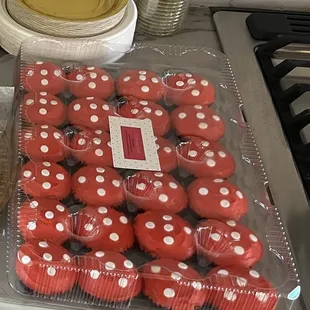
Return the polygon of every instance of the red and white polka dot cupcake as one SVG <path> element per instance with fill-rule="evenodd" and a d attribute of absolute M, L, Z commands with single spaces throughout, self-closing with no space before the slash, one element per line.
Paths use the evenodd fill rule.
<path fill-rule="evenodd" d="M 38 198 L 47 198 L 56 199 L 60 200 L 68 196 L 71 190 L 71 177 L 67 171 L 61 166 L 55 163 L 45 162 L 37 162 L 29 161 L 22 167 L 21 178 L 21 186 L 24 192 L 28 195 Z"/>
<path fill-rule="evenodd" d="M 123 186 L 121 177 L 114 169 L 107 167 L 88 166 L 80 169 L 73 175 L 72 180 L 72 185 L 74 194 L 77 199 L 89 205 L 100 206 L 105 206 L 116 207 L 122 204 L 125 198 Z"/>
<path fill-rule="evenodd" d="M 128 178 L 125 182 L 126 197 L 128 202 L 132 203 L 143 210 L 165 211 L 173 213 L 177 213 L 183 210 L 187 204 L 187 196 L 184 189 L 171 175 L 160 172 L 142 171 Z"/>
<path fill-rule="evenodd" d="M 208 220 L 200 223 L 197 227 L 196 237 L 197 245 L 197 251 L 202 255 L 210 262 L 214 263 L 220 266 L 240 266 L 248 268 L 253 266 L 261 260 L 264 251 L 262 243 L 253 231 L 241 224 L 231 221 L 227 221 L 226 223 L 214 220 Z"/>
<path fill-rule="evenodd" d="M 142 119 L 151 119 L 154 135 L 163 136 L 169 131 L 170 127 L 170 120 L 168 112 L 158 104 L 150 101 L 145 100 L 141 100 L 134 97 L 130 97 L 126 98 L 128 102 L 122 106 L 119 111 L 120 115 L 127 118 Z"/>
<path fill-rule="evenodd" d="M 26 91 L 31 92 L 46 92 L 55 95 L 60 93 L 65 90 L 66 80 L 65 74 L 61 67 L 55 64 L 48 62 L 37 61 L 36 64 L 30 65 L 22 69 L 22 73 L 21 82 L 22 86 Z"/>
<path fill-rule="evenodd" d="M 179 73 L 169 76 L 166 81 L 167 98 L 175 103 L 179 105 L 211 105 L 215 100 L 215 91 L 214 87 L 211 82 L 204 78 L 196 74 L 186 73 Z"/>
<path fill-rule="evenodd" d="M 185 260 L 191 257 L 196 251 L 195 241 L 193 231 L 190 224 L 177 215 L 173 214 L 166 214 L 162 212 L 154 211 L 148 211 L 136 217 L 134 226 L 135 228 L 135 233 L 141 248 L 155 257 L 166 258 L 170 258 L 178 260 Z"/>
<path fill-rule="evenodd" d="M 158 259 L 146 264 L 141 270 L 141 274 L 143 278 L 143 292 L 151 301 L 157 305 L 167 309 L 178 310 L 194 310 L 204 305 L 205 301 L 205 292 L 202 278 L 196 271 L 186 264 L 182 262 L 170 259 Z"/>
<path fill-rule="evenodd" d="M 88 294 L 102 300 L 109 302 L 120 302 L 130 300 L 137 296 L 141 290 L 142 282 L 133 263 L 120 253 L 110 252 L 95 251 L 85 255 L 80 258 L 80 267 L 82 270 L 79 276 L 78 283 L 82 290 Z"/>
<path fill-rule="evenodd" d="M 19 216 L 18 220 L 19 228 L 24 239 L 29 240 L 35 239 L 40 240 L 46 240 L 56 244 L 61 244 L 70 238 L 72 229 L 72 218 L 67 208 L 57 200 L 41 198 L 36 198 L 23 203 L 19 211 Z"/>
<path fill-rule="evenodd" d="M 76 228 L 76 238 L 88 247 L 97 250 L 122 252 L 130 248 L 134 242 L 134 237 L 133 226 L 124 214 L 108 207 L 98 207 L 88 206 L 79 212 Z"/>
<path fill-rule="evenodd" d="M 165 92 L 165 88 L 160 77 L 155 73 L 151 71 L 141 70 L 130 70 L 125 72 L 118 77 L 116 81 L 116 86 L 118 95 L 123 96 L 133 96 L 140 99 L 149 101 L 158 102 L 163 96 Z"/>
<path fill-rule="evenodd" d="M 16 265 L 16 273 L 20 280 L 29 288 L 38 293 L 48 295 L 64 293 L 70 291 L 75 284 L 78 274 L 78 270 L 75 261 L 69 253 L 63 247 L 44 241 L 32 241 L 34 242 L 22 244 L 17 254 Z"/>
<path fill-rule="evenodd" d="M 106 71 L 100 68 L 91 66 L 87 67 L 76 68 L 68 75 L 69 85 L 69 89 L 72 94 L 79 98 L 88 97 L 93 96 L 98 98 L 107 99 L 113 95 L 115 89 L 114 85 L 114 81 L 111 75 Z"/>
<path fill-rule="evenodd" d="M 23 119 L 31 123 L 31 124 L 46 125 L 58 126 L 62 125 L 65 121 L 67 116 L 67 108 L 65 104 L 57 97 L 46 92 L 39 92 L 37 93 L 29 93 L 24 96 L 24 102 L 22 110 Z"/>
<path fill-rule="evenodd" d="M 248 212 L 248 200 L 239 188 L 228 181 L 222 179 L 200 178 L 192 182 L 188 188 L 189 205 L 197 214 L 203 218 L 222 220 L 233 220 L 237 221 Z"/>

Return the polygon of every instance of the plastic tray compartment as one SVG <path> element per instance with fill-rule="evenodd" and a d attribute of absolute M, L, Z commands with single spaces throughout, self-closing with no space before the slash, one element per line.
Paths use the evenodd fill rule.
<path fill-rule="evenodd" d="M 300 294 L 299 281 L 290 247 L 277 207 L 270 202 L 266 189 L 268 182 L 249 126 L 244 122 L 240 109 L 241 103 L 228 60 L 222 54 L 205 48 L 137 44 L 127 51 L 125 47 L 106 46 L 92 40 L 78 46 L 74 41 L 60 41 L 41 38 L 32 38 L 23 44 L 20 51 L 18 93 L 16 97 L 14 109 L 19 120 L 16 124 L 12 141 L 18 140 L 18 160 L 22 167 L 16 171 L 18 182 L 10 204 L 10 221 L 8 231 L 8 279 L 17 299 L 42 305 L 81 308 L 89 307 L 195 309 L 290 309 Z M 125 123 L 147 118 L 141 126 L 148 126 L 152 123 L 154 132 L 164 136 L 155 140 L 152 130 L 148 141 L 142 140 L 151 147 L 145 153 L 151 150 L 156 164 L 156 152 L 164 151 L 159 157 L 163 171 L 144 171 L 137 168 L 113 168 L 112 155 L 118 157 L 125 150 L 117 149 L 118 135 L 108 135 L 109 119 L 100 112 L 104 111 Z M 213 104 L 208 108 L 199 104 L 188 106 L 205 88 L 194 88 L 199 82 L 199 87 L 209 87 L 207 95 L 200 98 L 202 104 Z M 104 55 L 108 52 L 126 54 L 116 63 L 106 63 Z M 64 58 L 68 49 L 76 51 L 75 61 Z M 148 88 L 138 94 L 145 80 L 153 81 Z M 120 77 L 113 91 L 114 84 L 98 84 Z M 52 110 L 60 112 L 56 117 L 45 118 Z M 207 140 L 202 131 L 213 125 Z M 162 84 L 163 88 L 154 93 L 151 86 Z M 129 89 L 123 82 L 138 79 Z M 90 90 L 106 99 L 91 98 Z M 149 103 L 145 94 L 153 96 L 156 103 Z M 47 62 L 61 67 L 44 67 Z M 44 57 L 47 53 L 55 55 L 54 59 Z M 193 97 L 184 96 L 189 89 Z M 138 150 L 135 141 L 131 150 Z M 139 95 L 138 100 L 127 95 Z M 163 117 L 159 124 L 155 117 Z M 44 200 L 46 196 L 55 200 Z"/>

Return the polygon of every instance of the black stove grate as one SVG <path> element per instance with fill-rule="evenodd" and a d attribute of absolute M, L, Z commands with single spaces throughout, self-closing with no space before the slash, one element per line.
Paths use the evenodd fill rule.
<path fill-rule="evenodd" d="M 281 35 L 265 43 L 258 46 L 255 52 L 263 74 L 279 116 L 283 129 L 285 133 L 297 166 L 299 170 L 306 192 L 310 200 L 310 143 L 305 144 L 300 133 L 303 128 L 310 124 L 310 101 L 309 108 L 296 115 L 292 115 L 291 104 L 305 93 L 310 91 L 310 84 L 302 83 L 297 83 L 285 90 L 282 88 L 281 79 L 296 68 L 301 67 L 310 68 L 310 56 L 308 60 L 287 59 L 275 66 L 272 60 L 275 52 L 280 49 L 290 44 L 309 44 L 310 48 L 310 37 L 283 36 Z"/>

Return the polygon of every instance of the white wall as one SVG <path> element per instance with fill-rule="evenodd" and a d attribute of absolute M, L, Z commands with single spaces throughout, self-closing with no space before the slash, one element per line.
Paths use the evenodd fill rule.
<path fill-rule="evenodd" d="M 306 10 L 310 11 L 310 0 L 192 0 L 193 5 L 216 6 L 221 6 L 242 7 L 261 8 L 265 8 L 283 10 Z"/>

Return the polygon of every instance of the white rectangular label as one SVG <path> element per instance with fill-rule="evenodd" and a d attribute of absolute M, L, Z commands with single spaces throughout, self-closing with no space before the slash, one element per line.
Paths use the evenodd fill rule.
<path fill-rule="evenodd" d="M 120 168 L 140 170 L 160 171 L 161 169 L 155 142 L 153 130 L 151 121 L 148 119 L 143 120 L 109 116 L 109 122 L 111 141 L 113 164 L 115 168 Z"/>

